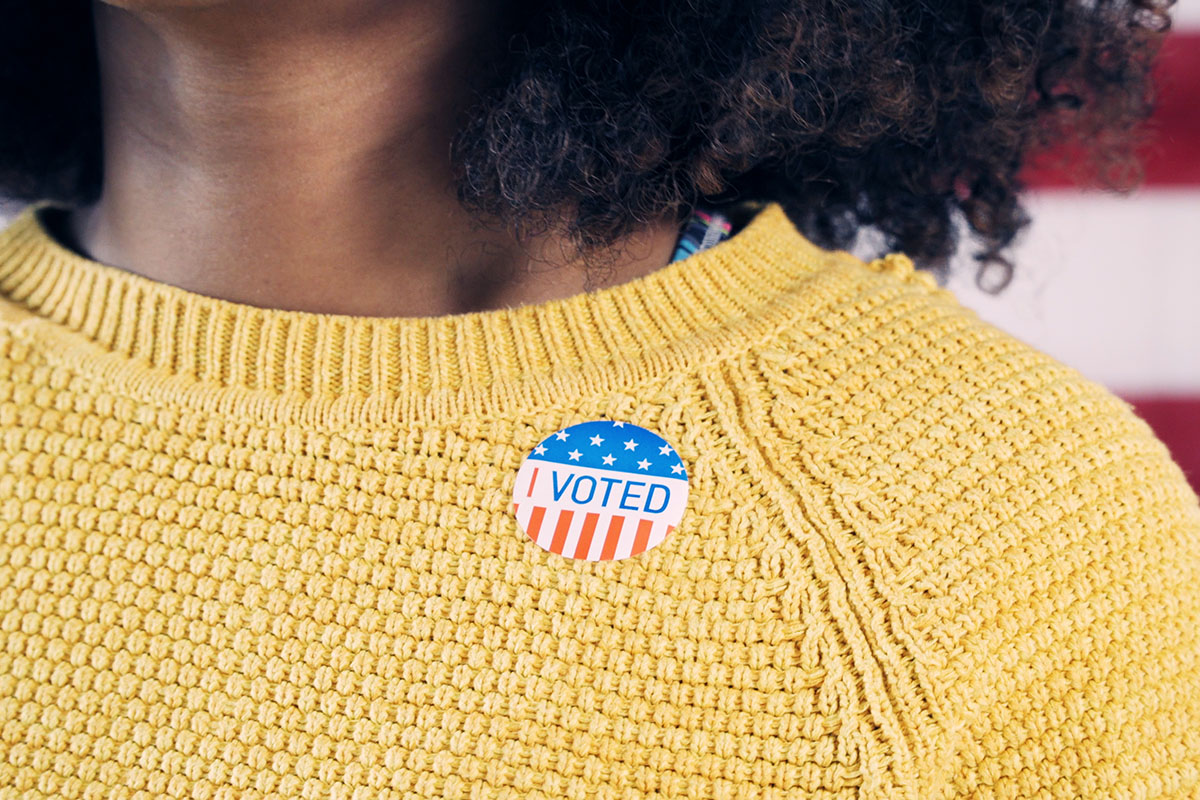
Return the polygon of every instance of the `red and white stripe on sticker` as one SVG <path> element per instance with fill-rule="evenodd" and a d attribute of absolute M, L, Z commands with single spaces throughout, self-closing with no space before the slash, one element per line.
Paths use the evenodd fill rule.
<path fill-rule="evenodd" d="M 681 458 L 665 440 L 644 428 L 619 421 L 600 420 L 574 425 L 551 434 L 534 448 L 519 469 L 514 487 L 512 509 L 520 527 L 540 548 L 565 557 L 588 561 L 618 560 L 636 556 L 659 545 L 677 528 L 687 502 L 688 480 Z"/>

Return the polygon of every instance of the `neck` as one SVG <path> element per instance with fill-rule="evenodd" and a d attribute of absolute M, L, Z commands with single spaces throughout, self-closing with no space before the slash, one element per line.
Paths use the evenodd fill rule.
<path fill-rule="evenodd" d="M 539 302 L 591 289 L 583 263 L 570 259 L 561 234 L 552 231 L 521 244 L 503 230 L 484 229 L 456 201 L 448 152 L 456 116 L 471 99 L 471 74 L 498 23 L 487 14 L 497 3 L 344 0 L 333 2 L 230 2 L 154 9 L 94 5 L 101 72 L 105 174 L 103 191 L 96 204 L 73 210 L 66 224 L 73 245 L 95 260 L 208 296 L 265 307 L 366 316 L 430 316 Z M 668 264 L 678 231 L 673 214 L 642 227 L 609 258 L 603 286 L 631 280 Z"/>

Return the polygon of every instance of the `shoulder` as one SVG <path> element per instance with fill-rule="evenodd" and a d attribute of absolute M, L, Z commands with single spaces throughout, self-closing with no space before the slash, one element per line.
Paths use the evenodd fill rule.
<path fill-rule="evenodd" d="M 1143 529 L 1124 546 L 1177 548 L 1195 570 L 1200 562 L 1200 502 L 1164 445 L 1130 405 L 1103 386 L 1029 344 L 979 318 L 901 255 L 866 264 L 845 258 L 846 289 L 817 317 L 800 320 L 763 347 L 757 356 L 762 413 L 752 434 L 786 484 L 822 494 L 854 526 L 890 552 L 888 557 L 934 570 L 978 547 L 1041 549 L 1063 537 L 1103 535 L 1080 526 L 1138 525 Z"/>
<path fill-rule="evenodd" d="M 845 596 L 867 639 L 896 656 L 892 672 L 908 674 L 908 687 L 944 733 L 956 761 L 949 769 L 961 792 L 1056 786 L 1068 793 L 1145 794 L 1152 782 L 1179 792 L 1200 787 L 1200 502 L 1162 443 L 1124 400 L 1055 359 L 984 321 L 899 255 L 867 265 L 845 257 L 821 313 L 803 316 L 756 352 L 741 384 L 745 438 L 753 442 L 762 479 L 797 544 L 829 564 L 827 583 Z"/>
<path fill-rule="evenodd" d="M 928 558 L 930 541 L 940 536 L 962 548 L 996 533 L 1001 523 L 1028 515 L 1022 525 L 1037 526 L 1087 503 L 1107 514 L 1125 514 L 1137 498 L 1148 514 L 1171 514 L 1178 523 L 1197 526 L 1200 512 L 1194 492 L 1160 440 L 1123 399 L 1042 351 L 985 321 L 900 254 L 866 263 L 840 252 L 827 300 L 814 313 L 801 315 L 754 353 L 751 379 L 738 382 L 744 406 L 758 411 L 741 417 L 765 464 L 788 485 L 828 495 L 828 502 L 855 515 L 854 525 L 872 527 L 898 558 Z"/>
<path fill-rule="evenodd" d="M 947 564 L 968 556 L 974 548 L 1045 547 L 1048 529 L 1077 531 L 1084 507 L 1096 518 L 1128 525 L 1136 514 L 1148 540 L 1165 536 L 1200 558 L 1200 504 L 1163 444 L 1122 398 L 1035 347 L 985 321 L 900 253 L 867 264 L 843 252 L 832 252 L 828 267 L 813 274 L 823 284 L 803 311 L 720 378 L 734 438 L 746 442 L 747 457 L 777 504 L 795 504 L 794 526 L 809 528 L 808 536 L 828 537 L 839 530 L 854 540 L 847 548 L 880 547 L 875 563 L 892 563 L 899 572 L 879 575 L 887 581 L 913 581 L 922 569 L 950 582 Z M 925 597 L 910 583 L 892 595 L 925 609 Z"/>
<path fill-rule="evenodd" d="M 966 484 L 997 472 L 1015 481 L 1014 462 L 1025 466 L 1024 481 L 1078 482 L 1103 469 L 1110 459 L 1136 456 L 1169 461 L 1165 448 L 1125 401 L 1079 372 L 982 319 L 900 253 L 867 263 L 837 252 L 824 301 L 792 321 L 753 353 L 757 385 L 766 414 L 756 417 L 756 437 L 786 448 L 803 448 L 812 467 L 835 479 L 851 480 L 896 505 L 920 488 L 943 480 Z"/>

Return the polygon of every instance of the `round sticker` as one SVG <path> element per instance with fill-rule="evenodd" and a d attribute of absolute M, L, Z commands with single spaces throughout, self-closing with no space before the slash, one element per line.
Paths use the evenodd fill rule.
<path fill-rule="evenodd" d="M 589 561 L 621 560 L 659 545 L 678 526 L 688 497 L 687 473 L 678 454 L 663 438 L 644 428 L 622 421 L 596 420 L 573 425 L 551 434 L 536 446 L 521 465 L 514 488 L 513 509 L 522 530 L 543 549 L 566 557 Z"/>

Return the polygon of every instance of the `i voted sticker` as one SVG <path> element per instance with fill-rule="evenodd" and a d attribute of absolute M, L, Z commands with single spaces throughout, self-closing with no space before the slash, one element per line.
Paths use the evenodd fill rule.
<path fill-rule="evenodd" d="M 548 436 L 533 449 L 519 469 L 514 489 L 513 509 L 520 527 L 539 547 L 559 555 L 587 561 L 621 560 L 658 546 L 679 524 L 688 498 L 687 472 L 678 454 L 663 438 L 640 426 L 621 421 L 596 420 L 569 426 Z"/>

